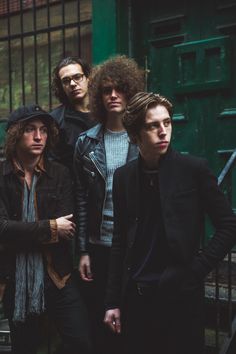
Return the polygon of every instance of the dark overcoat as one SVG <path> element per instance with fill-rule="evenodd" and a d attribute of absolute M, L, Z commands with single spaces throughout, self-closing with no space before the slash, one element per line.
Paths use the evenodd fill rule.
<path fill-rule="evenodd" d="M 218 186 L 217 180 L 208 167 L 206 160 L 177 152 L 171 149 L 160 159 L 159 168 L 159 184 L 161 207 L 166 236 L 171 257 L 171 264 L 166 264 L 166 268 L 161 277 L 159 285 L 160 291 L 168 293 L 181 291 L 191 284 L 193 288 L 203 281 L 205 277 L 227 253 L 236 242 L 236 218 L 227 199 Z M 137 234 L 137 228 L 140 218 L 140 175 L 139 158 L 118 169 L 114 175 L 113 193 L 114 211 L 114 232 L 111 253 L 110 271 L 106 301 L 107 308 L 120 307 L 132 270 L 132 255 Z M 214 233 L 206 246 L 200 247 L 204 234 L 204 221 L 207 214 L 215 229 Z"/>

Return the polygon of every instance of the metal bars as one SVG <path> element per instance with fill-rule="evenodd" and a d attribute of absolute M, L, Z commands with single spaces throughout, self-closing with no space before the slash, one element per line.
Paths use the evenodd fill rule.
<path fill-rule="evenodd" d="M 38 103 L 38 68 L 37 51 L 37 38 L 36 31 L 37 27 L 36 20 L 36 0 L 33 0 L 33 22 L 34 40 L 34 56 L 35 68 L 34 72 L 35 88 L 35 103 L 39 104 Z"/>
<path fill-rule="evenodd" d="M 232 280 L 232 256 L 233 252 L 230 252 L 227 256 L 227 266 L 225 271 L 226 273 L 225 275 L 227 283 L 227 296 L 225 296 L 225 302 L 220 296 L 220 280 L 219 282 L 220 274 L 220 264 L 216 267 L 215 274 L 215 294 L 216 316 L 215 341 L 215 345 L 216 353 L 224 354 L 228 353 L 230 345 L 230 340 L 236 335 L 235 329 L 233 326 L 236 317 L 233 312 L 233 304 L 232 291 L 233 287 Z M 236 159 L 236 149 L 231 155 L 221 172 L 218 178 L 218 185 L 221 186 L 226 179 L 232 172 L 232 170 L 234 167 Z M 222 346 L 220 342 L 221 316 L 221 310 L 224 306 L 226 300 L 226 326 L 227 336 Z M 228 191 L 228 195 L 229 201 L 232 201 L 232 191 L 231 178 L 230 178 Z"/>
<path fill-rule="evenodd" d="M 52 71 L 54 67 L 61 58 L 69 55 L 74 56 L 81 55 L 85 60 L 90 61 L 91 53 L 91 42 L 87 46 L 88 39 L 81 30 L 81 27 L 86 28 L 87 33 L 91 34 L 91 0 L 29 0 L 26 2 L 23 0 L 15 0 L 14 3 L 9 1 L 4 2 L 0 8 L 0 49 L 5 55 L 0 57 L 0 65 L 3 75 L 0 75 L 0 86 L 4 92 L 4 102 L 2 102 L 0 96 L 0 119 L 8 116 L 8 113 L 20 105 L 27 104 L 34 102 L 39 104 L 46 109 L 50 109 L 58 103 L 52 95 L 51 86 Z M 81 42 L 85 44 L 81 46 Z"/>

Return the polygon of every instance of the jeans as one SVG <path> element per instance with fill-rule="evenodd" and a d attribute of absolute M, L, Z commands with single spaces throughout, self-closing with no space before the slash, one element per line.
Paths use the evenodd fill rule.
<path fill-rule="evenodd" d="M 82 281 L 81 285 L 85 301 L 88 308 L 92 332 L 93 354 L 121 354 L 120 345 L 120 337 L 112 332 L 103 322 L 105 311 L 104 301 L 109 267 L 110 247 L 108 247 L 97 245 L 90 245 L 89 252 L 91 259 L 93 281 L 88 283 Z"/>
<path fill-rule="evenodd" d="M 87 311 L 81 297 L 79 289 L 77 276 L 73 274 L 67 282 L 64 288 L 58 289 L 53 283 L 49 277 L 46 277 L 45 286 L 45 300 L 47 313 L 50 319 L 52 319 L 57 329 L 61 339 L 61 345 L 57 353 L 64 354 L 89 354 L 91 349 L 88 318 Z M 6 290 L 4 301 L 5 312 L 9 320 L 9 324 L 11 333 L 12 349 L 12 354 L 36 354 L 40 340 L 39 336 L 40 322 L 40 316 L 30 318 L 24 323 L 15 324 L 12 320 L 14 308 L 14 284 L 11 284 Z"/>

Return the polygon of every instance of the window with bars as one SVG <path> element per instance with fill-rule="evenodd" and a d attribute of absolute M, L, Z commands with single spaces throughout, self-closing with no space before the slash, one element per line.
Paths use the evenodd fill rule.
<path fill-rule="evenodd" d="M 0 118 L 4 118 L 8 116 L 10 111 L 23 104 L 38 103 L 45 109 L 50 109 L 58 104 L 51 91 L 51 83 L 52 71 L 60 59 L 66 56 L 79 56 L 90 63 L 91 61 L 91 24 L 92 0 L 10 0 L 0 0 Z"/>

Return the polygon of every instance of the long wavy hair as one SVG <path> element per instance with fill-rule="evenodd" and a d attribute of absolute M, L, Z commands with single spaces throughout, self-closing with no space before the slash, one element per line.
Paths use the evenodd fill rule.
<path fill-rule="evenodd" d="M 53 71 L 52 82 L 52 92 L 53 90 L 55 96 L 61 103 L 65 105 L 69 104 L 69 101 L 67 96 L 64 91 L 59 74 L 59 72 L 62 68 L 71 64 L 78 64 L 82 67 L 83 72 L 87 78 L 89 77 L 91 69 L 90 65 L 80 58 L 76 57 L 66 57 L 59 61 L 59 62 Z"/>
<path fill-rule="evenodd" d="M 91 74 L 89 82 L 89 91 L 90 109 L 94 118 L 103 124 L 105 124 L 106 120 L 106 111 L 103 104 L 102 95 L 102 89 L 105 84 L 111 83 L 118 87 L 124 94 L 127 101 L 135 94 L 140 91 L 144 89 L 144 70 L 138 67 L 138 65 L 134 59 L 127 57 L 123 55 L 118 55 L 107 60 L 101 64 L 94 67 Z"/>
<path fill-rule="evenodd" d="M 5 157 L 10 160 L 16 156 L 16 149 L 17 145 L 24 133 L 26 125 L 28 124 L 30 120 L 26 120 L 28 121 L 20 121 L 10 126 L 6 133 L 4 151 Z M 49 151 L 54 149 L 58 140 L 58 128 L 55 122 L 50 122 L 47 120 L 39 117 L 36 119 L 42 120 L 42 122 L 44 122 L 48 129 L 47 141 L 46 146 L 44 152 L 44 156 L 45 154 L 46 156 Z M 31 120 L 35 119 L 37 118 L 31 118 L 33 119 Z"/>

